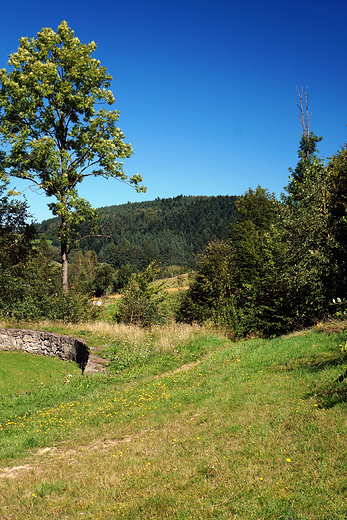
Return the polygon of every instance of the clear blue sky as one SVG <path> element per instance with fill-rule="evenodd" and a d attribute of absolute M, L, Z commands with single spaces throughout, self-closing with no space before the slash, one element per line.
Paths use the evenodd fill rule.
<path fill-rule="evenodd" d="M 295 167 L 301 128 L 298 119 L 296 87 L 308 87 L 311 115 L 310 130 L 325 138 L 319 147 L 322 156 L 329 157 L 346 142 L 347 106 L 347 70 L 345 60 L 347 45 L 347 3 L 341 0 L 319 1 L 193 0 L 82 0 L 51 2 L 40 0 L 2 0 L 0 23 L 0 67 L 6 67 L 8 55 L 17 49 L 19 37 L 34 37 L 42 27 L 52 27 L 55 31 L 62 20 L 66 20 L 82 43 L 96 41 L 98 48 L 94 55 L 113 77 L 112 90 L 116 99 L 114 107 L 120 111 L 120 126 L 136 153 L 124 163 L 127 175 L 141 174 L 149 191 L 143 195 L 113 179 L 85 179 L 79 192 L 96 207 L 182 195 L 239 195 L 259 184 L 279 196 L 288 179 L 288 167 Z M 46 196 L 28 192 L 30 210 L 38 221 L 51 217 Z M 23 186 L 16 180 L 15 185 L 22 190 Z"/>

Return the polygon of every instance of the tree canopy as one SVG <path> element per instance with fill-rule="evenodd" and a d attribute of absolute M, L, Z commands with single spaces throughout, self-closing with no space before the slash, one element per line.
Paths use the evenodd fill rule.
<path fill-rule="evenodd" d="M 12 176 L 28 180 L 46 195 L 57 199 L 48 205 L 54 214 L 60 217 L 59 236 L 61 247 L 63 290 L 68 291 L 67 256 L 75 241 L 80 224 L 85 221 L 96 223 L 96 212 L 87 201 L 78 195 L 77 186 L 88 176 L 113 177 L 134 187 L 138 192 L 145 191 L 140 174 L 129 177 L 124 173 L 121 159 L 130 157 L 133 152 L 131 144 L 124 142 L 125 136 L 117 124 L 120 113 L 116 110 L 109 110 L 104 107 L 113 104 L 115 100 L 110 88 L 112 78 L 98 60 L 91 57 L 96 48 L 96 43 L 82 44 L 64 20 L 55 32 L 50 28 L 43 28 L 35 38 L 20 37 L 18 50 L 9 57 L 8 64 L 11 70 L 0 69 L 0 130 L 1 142 L 9 151 L 1 156 L 1 172 L 3 176 Z"/>
<path fill-rule="evenodd" d="M 157 198 L 153 201 L 145 201 L 106 207 L 98 209 L 99 224 L 108 238 L 89 236 L 78 243 L 77 248 L 85 253 L 93 249 L 97 254 L 99 262 L 105 262 L 117 269 L 127 266 L 134 272 L 139 272 L 145 268 L 153 261 L 160 261 L 162 270 L 174 266 L 185 269 L 196 265 L 196 255 L 202 251 L 210 241 L 228 239 L 230 224 L 236 217 L 235 196 L 180 196 L 164 199 Z M 56 232 L 59 222 L 58 217 L 41 222 L 38 228 L 39 233 L 43 233 L 52 243 L 55 249 L 55 257 L 58 261 L 58 239 Z M 85 222 L 81 226 L 80 237 L 90 235 L 90 229 Z"/>

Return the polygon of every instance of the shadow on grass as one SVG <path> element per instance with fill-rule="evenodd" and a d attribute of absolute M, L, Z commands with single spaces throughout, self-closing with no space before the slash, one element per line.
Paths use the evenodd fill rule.
<path fill-rule="evenodd" d="M 320 386 L 317 386 L 313 391 L 306 394 L 305 398 L 310 398 L 314 397 L 319 407 L 327 409 L 342 403 L 347 403 L 347 352 L 334 351 L 310 358 L 303 358 L 292 360 L 287 364 L 277 367 L 277 369 L 285 371 L 292 371 L 300 369 L 310 372 L 316 373 L 330 368 L 341 367 L 341 370 L 337 377 L 331 379 Z"/>
<path fill-rule="evenodd" d="M 317 389 L 308 396 L 310 397 L 314 396 L 320 408 L 328 409 L 343 403 L 347 403 L 347 381 L 346 374 L 342 381 L 339 381 L 340 377 L 332 381 Z"/>
<path fill-rule="evenodd" d="M 334 359 L 326 360 L 325 362 L 317 363 L 313 370 L 320 370 L 331 367 L 341 366 L 341 371 L 337 377 L 328 381 L 310 393 L 309 398 L 314 396 L 320 408 L 328 409 L 339 404 L 346 403 L 347 401 L 347 371 L 346 364 L 347 358 L 346 354 L 336 353 L 336 358 Z"/>
<path fill-rule="evenodd" d="M 317 356 L 306 358 L 300 358 L 292 360 L 288 363 L 283 365 L 279 365 L 275 368 L 278 370 L 293 371 L 299 369 L 306 370 L 312 372 L 317 372 L 329 368 L 347 364 L 347 353 L 338 351 L 325 353 Z"/>

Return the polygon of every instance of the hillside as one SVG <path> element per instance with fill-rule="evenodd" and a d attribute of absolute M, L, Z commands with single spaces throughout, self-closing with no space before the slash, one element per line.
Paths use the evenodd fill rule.
<path fill-rule="evenodd" d="M 236 196 L 181 196 L 173 198 L 134 203 L 98 208 L 100 228 L 101 233 L 108 238 L 90 237 L 80 242 L 79 249 L 83 251 L 93 250 L 97 253 L 99 261 L 108 263 L 115 268 L 128 264 L 134 269 L 140 269 L 145 267 L 153 260 L 159 260 L 164 268 L 173 265 L 184 267 L 189 267 L 195 264 L 197 254 L 202 251 L 208 242 L 219 239 L 224 240 L 228 238 L 230 223 L 236 219 L 236 211 L 235 206 Z M 52 241 L 53 246 L 58 247 L 59 243 L 55 233 L 59 221 L 57 217 L 44 221 L 38 225 L 39 232 L 45 234 L 46 238 Z M 85 225 L 81 227 L 81 236 L 88 235 L 90 231 Z"/>
<path fill-rule="evenodd" d="M 347 469 L 346 448 L 347 444 L 345 396 L 330 403 L 317 397 L 317 390 L 336 378 L 341 370 L 341 334 L 325 334 L 320 327 L 294 335 L 269 340 L 257 339 L 233 343 L 223 336 L 201 328 L 177 327 L 147 332 L 132 328 L 83 324 L 66 328 L 65 332 L 83 336 L 99 350 L 121 348 L 127 361 L 132 351 L 140 352 L 135 365 L 109 374 L 81 376 L 75 373 L 70 366 L 57 368 L 57 377 L 50 381 L 49 370 L 41 378 L 37 370 L 35 356 L 31 356 L 34 377 L 27 380 L 27 388 L 9 389 L 1 398 L 0 453 L 0 517 L 5 520 L 16 518 L 23 520 L 56 518 L 75 519 L 169 519 L 272 520 L 277 519 L 310 520 L 345 520 L 347 512 L 345 475 Z M 21 367 L 22 353 L 11 366 L 18 382 L 20 373 L 31 367 Z"/>

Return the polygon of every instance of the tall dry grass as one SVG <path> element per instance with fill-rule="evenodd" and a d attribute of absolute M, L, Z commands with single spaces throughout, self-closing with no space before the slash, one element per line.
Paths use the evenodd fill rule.
<path fill-rule="evenodd" d="M 15 324 L 9 321 L 0 320 L 0 327 L 16 327 L 60 333 L 85 338 L 88 344 L 93 345 L 98 352 L 115 341 L 132 345 L 145 345 L 150 343 L 157 353 L 164 354 L 170 352 L 176 347 L 182 344 L 202 337 L 217 331 L 213 328 L 209 326 L 203 326 L 196 324 L 191 325 L 187 324 L 177 323 L 173 321 L 168 324 L 155 326 L 148 328 L 142 328 L 136 325 L 128 325 L 101 321 L 93 322 L 84 322 L 76 324 L 67 324 L 55 322 L 48 320 L 43 320 L 36 322 Z M 226 337 L 226 332 L 218 330 L 218 334 Z"/>

